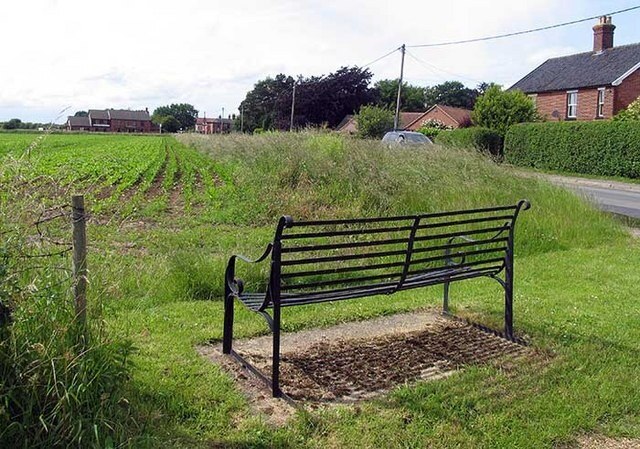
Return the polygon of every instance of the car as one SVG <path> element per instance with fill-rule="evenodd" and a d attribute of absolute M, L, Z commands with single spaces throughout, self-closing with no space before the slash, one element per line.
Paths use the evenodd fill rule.
<path fill-rule="evenodd" d="M 427 145 L 433 143 L 428 137 L 418 132 L 406 131 L 391 131 L 386 133 L 382 139 L 382 142 L 391 145 Z"/>

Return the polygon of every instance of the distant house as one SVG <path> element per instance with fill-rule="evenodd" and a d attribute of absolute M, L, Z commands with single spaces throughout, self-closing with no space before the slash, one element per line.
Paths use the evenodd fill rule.
<path fill-rule="evenodd" d="M 356 134 L 357 130 L 357 125 L 355 115 L 347 115 L 337 126 L 335 129 L 338 132 L 349 134 Z M 399 119 L 399 129 L 405 130 L 413 122 L 424 114 L 423 112 L 401 112 Z"/>
<path fill-rule="evenodd" d="M 202 118 L 198 117 L 196 120 L 195 131 L 199 133 L 206 134 L 227 133 L 231 131 L 233 124 L 233 120 L 230 118 L 224 118 L 220 117 L 216 118 L 208 118 L 204 117 Z"/>
<path fill-rule="evenodd" d="M 97 110 L 88 110 L 88 115 L 84 117 L 69 116 L 66 125 L 66 129 L 70 131 L 112 132 L 125 132 L 148 133 L 157 131 L 150 118 L 148 109 L 138 111 L 113 109 Z"/>
<path fill-rule="evenodd" d="M 424 123 L 433 120 L 441 123 L 452 128 L 462 128 L 471 126 L 471 111 L 467 109 L 437 104 L 433 106 L 405 127 L 405 130 L 416 131 L 422 127 Z"/>
<path fill-rule="evenodd" d="M 549 59 L 516 83 L 510 89 L 519 89 L 527 94 L 535 103 L 539 113 L 548 119 L 567 120 L 593 120 L 610 118 L 628 105 L 640 95 L 640 43 L 614 47 L 613 40 L 615 26 L 611 23 L 611 17 L 603 16 L 593 28 L 593 51 Z"/>

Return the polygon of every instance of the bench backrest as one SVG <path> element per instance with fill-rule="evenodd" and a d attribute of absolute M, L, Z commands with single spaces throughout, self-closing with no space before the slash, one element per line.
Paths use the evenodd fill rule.
<path fill-rule="evenodd" d="M 324 300 L 336 300 L 381 294 L 479 276 L 494 276 L 502 270 L 512 254 L 515 221 L 521 209 L 528 209 L 529 203 L 523 200 L 514 205 L 407 216 L 295 222 L 291 217 L 285 216 L 279 222 L 274 240 L 271 266 L 270 301 L 279 301 L 284 304 L 320 302 Z"/>

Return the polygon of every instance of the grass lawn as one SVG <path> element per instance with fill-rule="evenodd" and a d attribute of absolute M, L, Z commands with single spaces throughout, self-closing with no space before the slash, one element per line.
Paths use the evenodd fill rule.
<path fill-rule="evenodd" d="M 0 141 L 8 150 L 1 179 L 13 187 L 2 194 L 3 229 L 19 233 L 26 242 L 34 232 L 27 224 L 39 210 L 43 196 L 51 205 L 63 200 L 70 184 L 85 193 L 96 213 L 89 225 L 92 319 L 104 322 L 104 332 L 114 340 L 130 340 L 135 348 L 129 380 L 125 386 L 127 419 L 111 438 L 131 447 L 487 447 L 563 447 L 585 433 L 640 438 L 640 316 L 640 269 L 640 244 L 612 220 L 570 193 L 535 179 L 523 179 L 473 153 L 436 149 L 426 152 L 391 151 L 370 143 L 313 133 L 296 135 L 234 136 L 211 138 L 183 136 L 180 143 L 172 138 L 104 136 L 49 136 L 28 161 L 19 158 L 21 147 Z M 235 251 L 256 256 L 270 239 L 278 216 L 286 212 L 298 218 L 395 214 L 509 203 L 527 197 L 534 206 L 520 216 L 516 241 L 515 330 L 529 339 L 535 352 L 527 363 L 500 367 L 472 366 L 444 380 L 399 387 L 386 396 L 354 406 L 340 406 L 299 413 L 283 427 L 274 427 L 253 412 L 228 375 L 196 354 L 195 345 L 222 338 L 222 275 L 226 258 Z M 442 287 L 433 287 L 382 297 L 286 309 L 282 319 L 287 332 L 439 305 Z M 472 280 L 452 285 L 452 305 L 456 313 L 499 328 L 502 322 L 502 289 L 491 280 Z M 244 338 L 268 333 L 263 318 L 237 306 L 235 335 Z M 246 272 L 248 283 L 259 287 L 267 272 L 267 265 Z M 83 146 L 92 152 L 84 152 L 81 175 L 74 176 L 73 164 Z M 113 166 L 114 176 L 106 180 L 93 165 Z M 60 173 L 55 186 L 42 180 L 43 173 L 53 177 Z M 129 160 L 118 177 L 120 161 Z"/>

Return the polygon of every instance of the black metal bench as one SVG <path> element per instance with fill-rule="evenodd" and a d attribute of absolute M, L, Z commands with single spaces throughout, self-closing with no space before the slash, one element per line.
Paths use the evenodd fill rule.
<path fill-rule="evenodd" d="M 229 259 L 225 275 L 223 353 L 233 355 L 272 386 L 273 397 L 283 396 L 279 383 L 281 308 L 380 295 L 389 295 L 400 291 L 439 284 L 444 284 L 443 312 L 448 314 L 449 300 L 449 283 L 484 276 L 496 279 L 505 290 L 504 337 L 513 341 L 513 258 L 515 222 L 520 211 L 530 209 L 529 201 L 523 200 L 514 205 L 409 216 L 295 222 L 290 216 L 281 217 L 277 226 L 274 239 L 259 259 L 251 260 L 236 254 Z M 250 309 L 264 316 L 273 334 L 272 375 L 270 380 L 251 365 L 232 349 L 234 297 Z M 270 275 L 264 292 L 245 292 L 243 281 L 235 277 L 235 265 L 237 259 L 252 263 L 263 261 L 271 256 Z M 504 271 L 504 280 L 497 276 Z"/>

